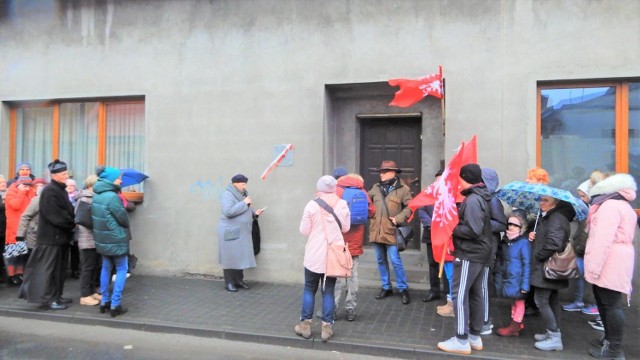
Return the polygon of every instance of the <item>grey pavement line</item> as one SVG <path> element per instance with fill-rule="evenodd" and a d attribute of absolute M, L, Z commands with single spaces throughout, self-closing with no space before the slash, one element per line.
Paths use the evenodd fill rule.
<path fill-rule="evenodd" d="M 0 309 L 0 316 L 23 318 L 86 325 L 93 325 L 149 332 L 180 334 L 201 337 L 210 337 L 228 340 L 293 347 L 298 348 L 331 351 L 398 358 L 403 359 L 419 359 L 428 358 L 435 355 L 441 357 L 453 356 L 431 347 L 400 346 L 376 342 L 372 343 L 366 343 L 354 341 L 346 341 L 333 339 L 326 343 L 322 343 L 319 338 L 313 337 L 309 340 L 283 335 L 254 333 L 246 331 L 232 331 L 192 325 L 187 326 L 183 323 L 135 321 L 137 319 L 112 319 L 107 317 L 103 319 L 83 316 L 69 315 L 60 312 L 56 313 L 43 311 L 39 312 L 19 310 Z M 475 352 L 467 357 L 481 359 L 511 359 L 501 354 L 490 352 Z M 536 359 L 538 357 L 522 356 L 523 359 Z"/>

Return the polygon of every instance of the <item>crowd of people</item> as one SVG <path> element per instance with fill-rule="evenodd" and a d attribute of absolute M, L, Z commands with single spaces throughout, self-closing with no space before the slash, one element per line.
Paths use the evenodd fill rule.
<path fill-rule="evenodd" d="M 441 351 L 467 355 L 484 348 L 482 337 L 493 333 L 489 302 L 489 285 L 493 285 L 496 296 L 512 300 L 509 320 L 495 331 L 498 336 L 520 336 L 526 313 L 539 312 L 546 327 L 534 336 L 534 347 L 543 351 L 562 351 L 563 345 L 560 324 L 560 309 L 601 315 L 589 323 L 593 327 L 603 331 L 603 335 L 592 342 L 591 356 L 604 359 L 623 359 L 624 299 L 630 297 L 635 255 L 633 244 L 638 218 L 630 203 L 635 199 L 637 188 L 634 178 L 627 174 L 606 174 L 596 171 L 577 188 L 576 192 L 589 208 L 588 218 L 579 220 L 572 205 L 566 201 L 552 196 L 540 196 L 539 212 L 534 214 L 504 203 L 497 198 L 498 178 L 496 171 L 472 163 L 463 166 L 459 172 L 460 192 L 464 200 L 457 204 L 459 219 L 443 259 L 444 277 L 437 276 L 440 265 L 435 259 L 431 241 L 432 205 L 417 210 L 423 229 L 422 243 L 426 243 L 430 288 L 423 302 L 447 299 L 446 303 L 437 307 L 437 314 L 455 319 L 455 336 L 436 345 Z M 381 179 L 367 192 L 360 176 L 337 167 L 333 176 L 323 176 L 317 181 L 315 197 L 305 206 L 299 232 L 308 237 L 303 262 L 305 279 L 299 323 L 294 326 L 294 333 L 305 338 L 311 338 L 315 293 L 321 287 L 323 304 L 321 312 L 315 315 L 322 320 L 321 339 L 327 342 L 333 335 L 332 327 L 342 294 L 334 288 L 336 283 L 348 284 L 345 304 L 346 320 L 356 320 L 357 271 L 358 257 L 363 254 L 364 224 L 353 225 L 355 202 L 351 196 L 345 201 L 345 189 L 354 188 L 366 194 L 369 231 L 369 241 L 374 247 L 382 287 L 375 299 L 382 300 L 394 294 L 389 275 L 391 262 L 402 304 L 409 304 L 411 300 L 401 256 L 396 239 L 398 227 L 406 224 L 412 214 L 408 205 L 411 197 L 408 187 L 397 177 L 401 170 L 394 161 L 383 161 L 378 170 Z M 575 248 L 580 276 L 575 280 L 575 300 L 561 307 L 558 292 L 569 287 L 569 280 L 550 280 L 545 274 L 544 263 L 555 254 L 563 252 L 569 243 Z M 353 258 L 353 272 L 350 277 L 337 278 L 325 276 L 329 246 L 335 242 L 347 244 Z M 549 175 L 542 169 L 536 168 L 529 171 L 526 182 L 534 184 L 549 184 Z M 592 285 L 596 305 L 590 306 L 585 304 L 585 282 Z M 437 171 L 436 180 L 443 174 Z"/>
<path fill-rule="evenodd" d="M 74 300 L 63 296 L 65 279 L 69 276 L 80 279 L 81 295 L 79 301 L 80 305 L 94 306 L 98 305 L 101 313 L 109 312 L 112 318 L 126 313 L 127 309 L 122 305 L 122 297 L 128 269 L 129 243 L 131 236 L 127 211 L 134 209 L 121 194 L 121 171 L 115 168 L 101 166 L 85 180 L 83 190 L 78 189 L 75 181 L 69 177 L 69 170 L 66 163 L 57 159 L 48 164 L 46 178 L 50 178 L 50 182 L 45 181 L 45 177 L 37 178 L 33 175 L 31 165 L 25 162 L 18 164 L 15 177 L 8 181 L 0 174 L 0 193 L 2 200 L 0 211 L 0 231 L 3 257 L 1 274 L 9 286 L 19 287 L 19 296 L 31 303 L 35 303 L 45 310 L 65 310 Z"/>
<path fill-rule="evenodd" d="M 589 351 L 594 358 L 624 359 L 623 342 L 625 320 L 623 305 L 630 296 L 635 257 L 633 242 L 639 219 L 630 203 L 636 198 L 637 185 L 630 174 L 606 174 L 596 170 L 574 190 L 589 209 L 586 219 L 579 219 L 574 206 L 565 200 L 546 195 L 540 196 L 538 214 L 510 206 L 497 198 L 498 176 L 494 170 L 472 163 L 462 166 L 458 175 L 463 200 L 457 204 L 459 220 L 438 263 L 431 237 L 434 206 L 420 207 L 417 212 L 423 227 L 422 238 L 427 253 L 430 289 L 422 302 L 447 301 L 437 308 L 438 315 L 455 318 L 455 336 L 436 345 L 441 351 L 463 354 L 484 349 L 482 336 L 493 333 L 489 302 L 489 288 L 492 284 L 496 295 L 512 301 L 509 320 L 494 332 L 501 337 L 520 336 L 526 313 L 539 312 L 546 327 L 534 336 L 534 348 L 545 351 L 562 351 L 564 346 L 561 332 L 560 311 L 578 311 L 600 316 L 589 324 L 604 331 Z M 56 160 L 47 165 L 50 182 L 34 176 L 28 163 L 19 163 L 15 177 L 8 181 L 0 175 L 0 232 L 3 249 L 2 275 L 9 286 L 20 287 L 20 296 L 46 310 L 65 310 L 73 299 L 63 297 L 65 279 L 68 273 L 79 276 L 81 292 L 80 305 L 98 306 L 101 313 L 108 312 L 114 317 L 124 314 L 123 293 L 127 278 L 130 232 L 127 201 L 121 194 L 121 171 L 111 167 L 100 167 L 86 179 L 81 190 L 71 181 L 66 163 Z M 401 170 L 394 161 L 384 160 L 378 169 L 380 180 L 367 191 L 362 177 L 341 167 L 317 180 L 315 196 L 304 208 L 299 230 L 307 239 L 303 258 L 304 282 L 300 320 L 294 327 L 294 333 L 305 338 L 311 338 L 316 294 L 319 288 L 322 294 L 322 308 L 315 316 L 321 319 L 321 339 L 327 342 L 333 335 L 333 324 L 344 294 L 346 321 L 356 321 L 359 258 L 364 252 L 365 229 L 375 254 L 381 285 L 376 301 L 393 296 L 394 288 L 390 278 L 390 264 L 395 276 L 395 289 L 404 305 L 412 302 L 397 238 L 400 226 L 407 225 L 413 214 L 409 204 L 412 198 L 409 188 L 399 177 Z M 219 256 L 227 292 L 249 289 L 242 270 L 256 266 L 255 232 L 257 220 L 265 208 L 255 210 L 247 189 L 248 177 L 240 174 L 234 176 L 221 198 L 221 218 L 218 226 Z M 545 273 L 544 263 L 555 254 L 564 251 L 569 243 L 574 250 L 579 271 L 573 302 L 560 306 L 559 291 L 569 288 L 569 280 L 552 280 Z M 351 259 L 350 276 L 326 276 L 329 249 L 335 244 L 345 247 Z M 549 184 L 549 176 L 542 168 L 529 170 L 526 183 Z M 586 305 L 586 284 L 592 285 L 595 305 Z M 72 244 L 77 248 L 78 260 L 73 266 Z M 442 265 L 444 277 L 437 276 Z M 435 173 L 436 182 L 443 172 Z"/>

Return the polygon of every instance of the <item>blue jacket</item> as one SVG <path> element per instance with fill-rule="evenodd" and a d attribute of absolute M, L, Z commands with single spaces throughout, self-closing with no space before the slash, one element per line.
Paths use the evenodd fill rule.
<path fill-rule="evenodd" d="M 129 226 L 129 220 L 127 212 L 121 199 L 117 193 L 120 189 L 120 186 L 102 179 L 99 179 L 93 187 L 94 195 L 92 205 L 92 215 L 94 239 L 96 251 L 101 255 L 112 256 L 120 256 L 128 254 L 129 250 L 129 244 L 128 235 L 126 230 Z"/>
<path fill-rule="evenodd" d="M 511 241 L 506 238 L 501 242 L 494 270 L 494 280 L 496 292 L 501 297 L 516 299 L 521 299 L 527 296 L 520 291 L 522 290 L 530 292 L 530 269 L 531 245 L 525 234 Z"/>

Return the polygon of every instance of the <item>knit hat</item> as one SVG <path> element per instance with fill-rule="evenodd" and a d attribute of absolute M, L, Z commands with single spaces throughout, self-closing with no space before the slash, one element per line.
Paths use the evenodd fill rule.
<path fill-rule="evenodd" d="M 336 179 L 338 179 L 348 174 L 347 170 L 343 167 L 336 167 L 333 173 L 333 177 Z"/>
<path fill-rule="evenodd" d="M 336 179 L 331 176 L 327 175 L 320 177 L 317 183 L 317 192 L 333 193 L 336 191 L 336 187 L 337 183 Z"/>
<path fill-rule="evenodd" d="M 33 185 L 40 184 L 46 185 L 46 181 L 42 178 L 35 178 L 37 179 L 33 180 Z"/>
<path fill-rule="evenodd" d="M 583 192 L 584 194 L 588 195 L 590 188 L 591 190 L 592 185 L 590 180 L 586 180 L 577 187 L 577 190 L 579 190 Z"/>
<path fill-rule="evenodd" d="M 233 176 L 231 180 L 232 183 L 246 183 L 248 182 L 248 178 L 245 176 L 241 174 L 236 174 L 238 175 Z"/>
<path fill-rule="evenodd" d="M 481 167 L 477 164 L 471 163 L 463 166 L 460 170 L 460 177 L 466 182 L 470 184 L 477 184 L 482 182 L 482 174 Z"/>
<path fill-rule="evenodd" d="M 60 159 L 55 159 L 54 161 L 48 164 L 48 168 L 51 174 L 54 174 L 62 172 L 67 171 L 67 165 L 66 163 L 59 160 Z"/>
<path fill-rule="evenodd" d="M 113 182 L 121 176 L 121 174 L 120 170 L 112 167 L 105 167 L 103 171 L 99 174 L 99 178 L 105 180 L 109 182 Z"/>
<path fill-rule="evenodd" d="M 17 172 L 23 167 L 28 167 L 30 171 L 32 168 L 31 164 L 27 162 L 22 162 L 18 164 L 16 168 L 16 172 Z"/>
<path fill-rule="evenodd" d="M 22 176 L 17 179 L 16 183 L 20 184 L 31 185 L 33 184 L 33 181 L 31 177 L 27 176 Z"/>

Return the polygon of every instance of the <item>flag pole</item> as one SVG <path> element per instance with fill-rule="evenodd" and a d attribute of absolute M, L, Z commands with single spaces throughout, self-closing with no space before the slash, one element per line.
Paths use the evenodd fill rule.
<path fill-rule="evenodd" d="M 446 117 L 445 98 L 445 82 L 443 76 L 443 72 L 442 65 L 439 65 L 439 73 L 441 81 L 442 91 L 442 96 L 440 100 L 441 102 L 441 113 L 442 125 L 443 137 L 447 136 L 446 135 L 446 127 L 445 121 Z"/>
<path fill-rule="evenodd" d="M 445 241 L 442 253 L 441 261 L 439 264 L 439 273 L 438 277 L 441 278 L 442 278 L 443 269 L 445 260 L 445 258 L 448 247 L 447 241 Z"/>

